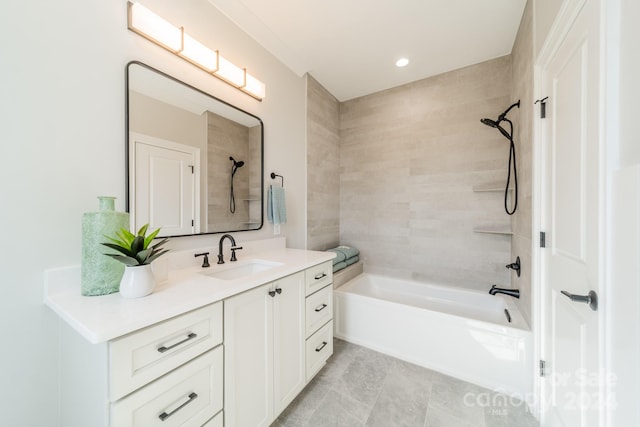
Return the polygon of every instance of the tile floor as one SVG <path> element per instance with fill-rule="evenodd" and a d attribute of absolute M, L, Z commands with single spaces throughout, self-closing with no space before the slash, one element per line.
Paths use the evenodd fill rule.
<path fill-rule="evenodd" d="M 528 427 L 539 426 L 524 404 L 510 403 L 508 398 L 477 386 L 385 355 L 341 340 L 335 339 L 334 344 L 334 354 L 314 379 L 280 416 L 274 423 L 272 427 L 317 426 L 370 426 L 393 427 L 399 426 L 434 427 Z"/>

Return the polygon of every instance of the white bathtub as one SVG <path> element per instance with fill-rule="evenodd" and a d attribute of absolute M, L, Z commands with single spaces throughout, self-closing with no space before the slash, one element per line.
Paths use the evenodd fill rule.
<path fill-rule="evenodd" d="M 335 336 L 346 340 L 490 389 L 499 391 L 525 399 L 531 395 L 533 367 L 532 335 L 511 297 L 499 295 L 493 296 L 487 293 L 396 279 L 364 273 L 334 290 L 335 309 L 334 320 Z M 506 319 L 505 308 L 509 312 L 511 323 Z"/>

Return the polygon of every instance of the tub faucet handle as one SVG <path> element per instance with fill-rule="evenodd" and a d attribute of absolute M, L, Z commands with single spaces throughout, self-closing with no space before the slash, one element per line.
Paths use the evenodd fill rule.
<path fill-rule="evenodd" d="M 513 269 L 516 273 L 518 277 L 520 277 L 521 269 L 521 265 L 520 258 L 519 256 L 515 259 L 517 260 L 513 263 L 507 264 L 505 267 L 508 269 Z"/>

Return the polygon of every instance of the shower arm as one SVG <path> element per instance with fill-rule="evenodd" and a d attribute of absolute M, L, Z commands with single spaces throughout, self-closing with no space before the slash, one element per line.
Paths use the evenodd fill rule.
<path fill-rule="evenodd" d="M 498 118 L 498 124 L 500 121 L 507 120 L 506 117 L 506 116 L 510 111 L 512 109 L 515 107 L 520 107 L 520 102 L 518 99 L 518 101 L 507 108 Z"/>

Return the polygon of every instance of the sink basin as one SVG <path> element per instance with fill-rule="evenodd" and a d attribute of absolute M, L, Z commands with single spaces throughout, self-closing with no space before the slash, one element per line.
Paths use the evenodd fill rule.
<path fill-rule="evenodd" d="M 214 265 L 215 270 L 207 273 L 200 273 L 210 277 L 223 280 L 235 280 L 243 277 L 262 272 L 281 265 L 282 263 L 263 260 L 248 260 L 246 261 L 242 261 L 231 263 L 232 265 L 216 268 Z"/>

